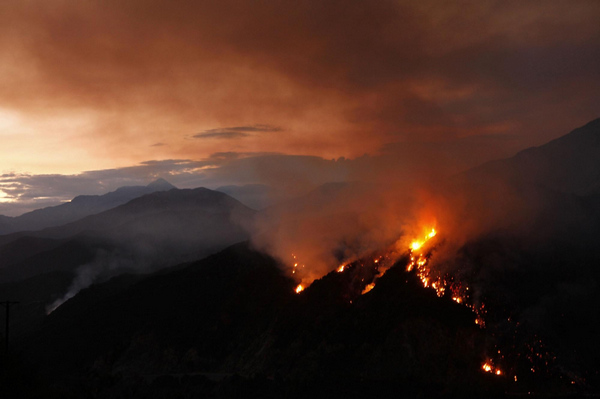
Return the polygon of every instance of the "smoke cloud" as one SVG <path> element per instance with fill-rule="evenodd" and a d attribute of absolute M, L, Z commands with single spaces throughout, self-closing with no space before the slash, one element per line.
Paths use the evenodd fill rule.
<path fill-rule="evenodd" d="M 217 152 L 303 154 L 329 159 L 374 154 L 391 143 L 410 145 L 417 143 L 456 143 L 481 136 L 512 136 L 512 141 L 499 142 L 484 158 L 548 141 L 580 122 L 596 117 L 600 81 L 598 47 L 600 6 L 594 1 L 527 3 L 511 1 L 464 1 L 441 4 L 437 1 L 324 2 L 308 0 L 291 5 L 286 1 L 257 1 L 224 0 L 217 3 L 169 1 L 92 1 L 81 3 L 8 0 L 0 5 L 0 42 L 4 50 L 0 57 L 0 133 L 4 139 L 0 159 L 20 173 L 78 173 L 83 170 L 114 168 L 137 164 L 149 159 L 204 159 Z M 210 135 L 193 139 L 199 131 Z"/>

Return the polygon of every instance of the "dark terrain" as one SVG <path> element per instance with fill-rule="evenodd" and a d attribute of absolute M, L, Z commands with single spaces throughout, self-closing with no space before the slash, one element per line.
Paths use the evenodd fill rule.
<path fill-rule="evenodd" d="M 485 308 L 485 329 L 476 326 L 474 311 L 424 287 L 415 274 L 406 272 L 408 251 L 378 280 L 373 291 L 361 293 L 379 272 L 371 256 L 355 261 L 342 273 L 330 272 L 299 294 L 294 294 L 295 283 L 276 260 L 246 243 L 256 212 L 223 193 L 205 189 L 157 191 L 138 197 L 118 206 L 62 225 L 0 236 L 0 299 L 20 300 L 11 310 L 11 352 L 1 357 L 3 397 L 111 398 L 282 397 L 508 397 L 530 394 L 539 397 L 600 396 L 600 300 L 597 292 L 600 281 L 600 119 L 559 139 L 502 161 L 492 162 L 458 176 L 440 186 L 440 193 L 455 212 L 455 228 L 471 232 L 456 248 L 442 232 L 427 252 L 433 268 L 470 287 L 467 304 Z M 338 198 L 352 185 L 325 185 L 311 194 L 286 205 L 294 209 L 327 208 L 327 197 Z M 94 278 L 48 316 L 45 307 L 64 295 L 88 271 Z M 492 360 L 502 371 L 501 376 L 483 372 L 482 363 Z"/>

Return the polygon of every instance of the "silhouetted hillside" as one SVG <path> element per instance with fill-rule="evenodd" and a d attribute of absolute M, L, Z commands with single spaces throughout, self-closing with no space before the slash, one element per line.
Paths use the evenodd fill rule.
<path fill-rule="evenodd" d="M 103 195 L 81 195 L 74 198 L 70 202 L 55 206 L 36 210 L 29 212 L 17 217 L 12 217 L 0 216 L 0 234 L 6 234 L 19 231 L 31 231 L 40 230 L 48 227 L 57 226 L 72 222 L 87 216 L 99 213 L 123 204 L 135 198 L 158 191 L 166 191 L 177 188 L 163 179 L 159 179 L 145 186 L 125 186 Z"/>
<path fill-rule="evenodd" d="M 600 185 L 600 119 L 596 119 L 566 135 L 541 146 L 527 149 L 520 152 L 512 158 L 487 163 L 467 173 L 474 179 L 490 179 L 499 180 L 512 185 L 521 185 L 526 184 L 540 186 L 553 191 L 583 195 L 598 189 Z"/>
<path fill-rule="evenodd" d="M 448 245 L 438 248 L 439 256 L 434 255 L 433 267 L 459 277 L 471 287 L 471 294 L 487 306 L 489 318 L 488 328 L 496 331 L 502 353 L 511 352 L 519 354 L 537 352 L 529 368 L 515 369 L 520 379 L 537 377 L 533 371 L 559 374 L 572 380 L 574 385 L 596 392 L 600 387 L 600 378 L 596 370 L 598 347 L 597 339 L 600 328 L 600 306 L 596 289 L 600 284 L 600 248 L 597 243 L 600 232 L 600 203 L 597 191 L 600 174 L 600 118 L 562 137 L 542 146 L 526 150 L 509 159 L 486 164 L 459 176 L 446 183 L 440 195 L 447 206 L 447 215 L 441 215 L 452 228 L 447 237 Z"/>
<path fill-rule="evenodd" d="M 56 270 L 73 270 L 79 266 L 98 263 L 97 267 L 103 273 L 123 269 L 147 271 L 155 267 L 175 264 L 186 260 L 200 258 L 232 244 L 248 239 L 247 227 L 254 216 L 254 211 L 225 194 L 202 188 L 190 190 L 171 190 L 167 192 L 157 192 L 140 197 L 113 209 L 62 226 L 50 228 L 35 232 L 22 232 L 0 237 L 0 251 L 5 255 L 0 272 L 0 281 L 16 280 Z"/>
<path fill-rule="evenodd" d="M 260 210 L 266 208 L 274 203 L 273 193 L 273 189 L 267 185 L 259 184 L 249 184 L 241 186 L 231 185 L 218 187 L 216 190 L 224 193 L 238 200 L 253 209 Z"/>
<path fill-rule="evenodd" d="M 51 378 L 53 388 L 77 398 L 93 390 L 95 397 L 315 397 L 413 396 L 424 397 L 489 397 L 530 393 L 551 395 L 596 394 L 600 391 L 597 363 L 600 304 L 597 293 L 600 282 L 600 206 L 598 186 L 600 121 L 594 121 L 562 138 L 509 159 L 487 164 L 447 181 L 440 187 L 445 213 L 437 214 L 441 228 L 429 255 L 431 270 L 466 288 L 463 305 L 455 302 L 449 289 L 440 298 L 412 272 L 405 272 L 409 259 L 404 256 L 380 278 L 372 291 L 362 294 L 378 272 L 374 262 L 359 260 L 316 281 L 298 295 L 294 293 L 295 284 L 276 260 L 243 244 L 224 247 L 249 237 L 244 227 L 251 225 L 256 213 L 224 193 L 203 189 L 156 192 L 97 215 L 38 232 L 0 237 L 0 251 L 6 262 L 0 276 L 32 277 L 0 287 L 12 296 L 35 290 L 41 302 L 57 298 L 55 290 L 68 290 L 53 313 L 44 318 L 39 305 L 32 305 L 18 321 L 20 353 Z M 377 224 L 361 216 L 365 206 L 371 206 L 368 186 L 336 183 L 325 185 L 303 197 L 263 211 L 255 241 L 267 248 L 269 243 L 306 236 L 321 252 L 313 252 L 334 261 L 348 249 L 359 246 Z M 483 362 L 494 362 L 500 375 L 482 372 Z M 212 253 L 208 258 L 167 269 L 178 262 L 201 258 Z M 477 310 L 482 328 L 475 324 L 475 314 L 465 303 Z M 149 276 L 138 272 L 162 269 Z M 342 233 L 331 240 L 332 228 Z M 384 236 L 370 242 L 385 242 Z"/>
<path fill-rule="evenodd" d="M 332 387 L 342 381 L 362 381 L 357 387 L 363 390 L 377 383 L 381 394 L 397 393 L 386 389 L 402 387 L 405 392 L 479 393 L 496 390 L 501 380 L 489 381 L 479 371 L 484 349 L 483 335 L 474 323 L 474 315 L 467 309 L 422 287 L 416 277 L 403 271 L 405 263 L 389 270 L 368 294 L 360 295 L 366 283 L 362 279 L 372 273 L 357 264 L 343 273 L 333 273 L 316 282 L 299 296 L 294 293 L 294 282 L 283 275 L 275 261 L 242 245 L 237 245 L 182 269 L 149 277 L 139 282 L 123 283 L 130 278 L 123 276 L 85 290 L 52 313 L 34 339 L 21 343 L 22 347 L 52 374 L 74 373 L 84 380 L 88 374 L 119 375 L 117 384 L 103 388 L 114 394 L 128 388 L 134 397 L 136 382 L 162 375 L 220 375 L 222 379 L 237 373 L 246 378 L 259 375 L 269 376 L 288 388 L 303 382 L 314 387 Z M 305 397 L 316 392 L 312 389 L 291 396 Z M 174 392 L 187 389 L 177 384 Z"/>

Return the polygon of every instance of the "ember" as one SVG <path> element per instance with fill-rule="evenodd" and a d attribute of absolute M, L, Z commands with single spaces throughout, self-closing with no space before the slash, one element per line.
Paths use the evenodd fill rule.
<path fill-rule="evenodd" d="M 491 373 L 498 376 L 504 375 L 503 374 L 502 370 L 494 366 L 492 362 L 491 361 L 487 361 L 482 365 L 482 369 L 486 372 Z"/>
<path fill-rule="evenodd" d="M 375 287 L 375 283 L 374 282 L 369 284 L 364 288 L 364 289 L 362 293 L 363 294 L 365 294 L 370 291 Z"/>

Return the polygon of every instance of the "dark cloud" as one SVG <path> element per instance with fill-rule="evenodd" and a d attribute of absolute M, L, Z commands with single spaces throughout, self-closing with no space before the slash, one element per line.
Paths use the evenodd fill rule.
<path fill-rule="evenodd" d="M 85 128 L 95 137 L 89 151 L 101 157 L 130 157 L 132 165 L 150 156 L 132 149 L 140 133 L 151 131 L 147 148 L 156 142 L 167 143 L 172 156 L 193 159 L 225 150 L 216 146 L 236 144 L 235 152 L 265 151 L 324 156 L 358 156 L 365 152 L 373 153 L 384 143 L 395 141 L 449 140 L 490 133 L 517 134 L 520 148 L 542 143 L 598 116 L 600 81 L 599 25 L 600 3 L 593 1 L 562 2 L 472 1 L 444 2 L 380 1 L 376 2 L 318 1 L 257 1 L 226 0 L 218 2 L 172 2 L 152 1 L 61 3 L 7 1 L 0 5 L 0 38 L 3 47 L 0 102 L 25 113 L 45 117 L 58 113 L 91 112 L 96 120 Z M 233 126 L 199 132 L 197 138 L 220 138 L 228 140 L 199 140 L 195 143 L 177 141 L 172 134 L 152 132 L 156 126 L 167 126 L 170 132 L 189 131 L 196 126 Z M 272 126 L 285 126 L 275 141 L 254 133 L 280 131 Z M 273 125 L 245 125 L 247 120 L 264 120 Z"/>
<path fill-rule="evenodd" d="M 257 125 L 245 126 L 227 127 L 225 128 L 209 129 L 197 134 L 193 135 L 193 138 L 211 138 L 234 139 L 246 137 L 250 136 L 254 133 L 273 132 L 277 132 L 281 131 L 281 128 L 273 126 L 261 124 L 255 124 Z"/>
<path fill-rule="evenodd" d="M 218 152 L 210 154 L 209 159 L 213 160 L 217 160 L 224 161 L 243 158 L 265 156 L 284 155 L 280 153 L 258 152 L 242 152 L 228 151 L 226 152 Z"/>
<path fill-rule="evenodd" d="M 248 137 L 249 135 L 248 133 L 235 131 L 225 130 L 218 129 L 218 130 L 205 131 L 205 132 L 194 135 L 193 138 L 201 139 L 204 138 L 214 138 L 231 139 L 235 139 L 239 138 Z"/>

